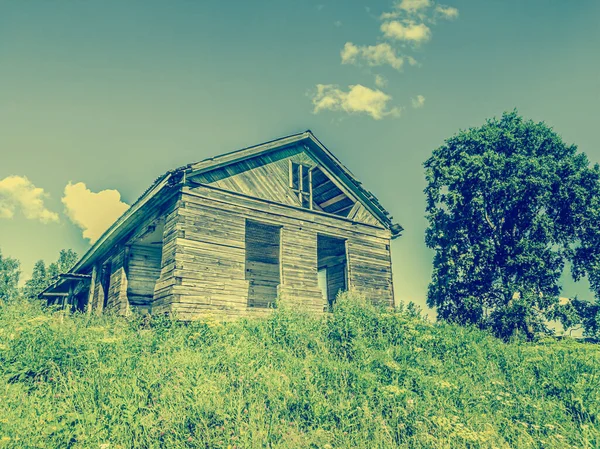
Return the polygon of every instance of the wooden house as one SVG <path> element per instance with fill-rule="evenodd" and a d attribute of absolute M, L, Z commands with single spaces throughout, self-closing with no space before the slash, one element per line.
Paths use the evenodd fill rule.
<path fill-rule="evenodd" d="M 365 293 L 374 300 L 392 306 L 394 302 L 390 243 L 402 230 L 373 196 L 309 130 L 171 170 L 156 180 L 147 190 L 94 244 L 69 273 L 63 275 L 40 295 L 52 303 L 59 301 L 78 309 L 92 311 L 112 310 L 123 313 L 133 310 L 155 313 L 175 313 L 184 320 L 213 314 L 224 317 L 266 313 L 278 298 L 310 311 L 321 312 L 330 308 L 338 292 L 350 289 Z"/>

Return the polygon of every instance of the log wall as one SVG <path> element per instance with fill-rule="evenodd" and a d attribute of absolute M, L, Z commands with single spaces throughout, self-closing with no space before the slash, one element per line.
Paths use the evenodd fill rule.
<path fill-rule="evenodd" d="M 280 227 L 280 283 L 277 289 L 280 299 L 301 305 L 307 311 L 322 312 L 325 306 L 317 279 L 317 235 L 321 234 L 345 239 L 347 243 L 348 283 L 350 288 L 368 294 L 380 302 L 393 306 L 391 267 L 389 254 L 390 232 L 382 227 L 368 225 L 305 210 L 259 200 L 206 186 L 184 187 L 178 206 L 169 219 L 174 228 L 171 239 L 165 242 L 165 249 L 175 259 L 171 278 L 161 276 L 162 282 L 169 286 L 171 310 L 184 320 L 207 315 L 226 316 L 254 315 L 267 313 L 269 309 L 260 307 L 248 307 L 250 288 L 247 271 L 246 250 L 246 219 Z"/>

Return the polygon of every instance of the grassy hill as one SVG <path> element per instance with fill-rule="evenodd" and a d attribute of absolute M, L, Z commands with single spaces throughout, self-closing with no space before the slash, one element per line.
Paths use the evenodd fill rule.
<path fill-rule="evenodd" d="M 340 298 L 334 314 L 318 319 L 280 307 L 268 320 L 227 322 L 196 322 L 186 325 L 160 317 L 147 322 L 141 318 L 69 316 L 22 301 L 0 307 L 0 447 L 97 448 L 393 448 L 515 448 L 600 448 L 600 347 L 568 340 L 505 344 L 477 330 L 442 324 L 431 324 L 406 311 L 389 314 L 348 296 Z"/>

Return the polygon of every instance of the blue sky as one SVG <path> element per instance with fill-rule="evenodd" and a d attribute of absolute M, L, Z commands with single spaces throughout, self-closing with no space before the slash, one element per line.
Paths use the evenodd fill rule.
<path fill-rule="evenodd" d="M 424 303 L 432 256 L 424 244 L 424 181 L 422 163 L 448 136 L 516 107 L 526 117 L 547 122 L 570 143 L 575 143 L 595 162 L 600 162 L 598 139 L 600 87 L 600 2 L 589 0 L 567 2 L 555 0 L 450 0 L 440 3 L 425 0 L 383 1 L 258 1 L 254 2 L 182 1 L 67 1 L 0 1 L 0 248 L 3 254 L 21 259 L 25 279 L 37 259 L 54 260 L 62 247 L 83 253 L 96 233 L 106 220 L 135 200 L 159 174 L 180 165 L 310 128 L 380 199 L 406 231 L 392 246 L 397 298 Z M 584 286 L 565 282 L 564 295 L 587 294 Z"/>

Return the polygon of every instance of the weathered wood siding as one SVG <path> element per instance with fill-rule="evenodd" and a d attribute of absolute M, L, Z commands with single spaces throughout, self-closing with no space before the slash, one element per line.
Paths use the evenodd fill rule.
<path fill-rule="evenodd" d="M 248 307 L 269 307 L 276 303 L 278 292 L 278 286 L 281 282 L 280 251 L 281 232 L 280 227 L 252 221 L 246 219 L 245 230 L 245 267 L 246 279 L 249 283 L 248 288 Z"/>
<path fill-rule="evenodd" d="M 139 308 L 149 312 L 151 310 L 156 282 L 160 276 L 161 270 L 162 246 L 158 245 L 147 245 L 135 244 L 130 247 L 127 275 L 128 281 L 127 297 L 131 306 Z"/>
<path fill-rule="evenodd" d="M 290 189 L 289 182 L 290 161 L 308 166 L 318 166 L 317 161 L 301 146 L 295 145 L 220 168 L 211 171 L 194 177 L 194 181 L 222 189 L 288 205 L 302 207 L 299 196 Z M 354 221 L 375 225 L 379 225 L 379 221 L 362 205 L 358 204 L 355 211 Z M 316 198 L 319 194 L 319 188 L 314 193 Z M 323 185 L 322 189 L 328 187 Z M 332 185 L 331 181 L 328 185 Z"/>
<path fill-rule="evenodd" d="M 153 300 L 151 308 L 151 313 L 166 313 L 171 311 L 171 304 L 174 300 L 173 288 L 176 286 L 177 280 L 174 276 L 176 265 L 175 259 L 176 253 L 176 241 L 178 233 L 177 225 L 179 218 L 178 208 L 180 207 L 179 194 L 170 205 L 166 208 L 165 215 L 165 221 L 163 233 L 163 241 L 160 273 L 155 285 Z"/>
<path fill-rule="evenodd" d="M 380 302 L 393 305 L 391 269 L 389 255 L 389 231 L 379 226 L 371 226 L 298 208 L 292 208 L 204 186 L 194 188 L 184 187 L 179 205 L 170 218 L 174 224 L 173 256 L 175 263 L 170 286 L 172 309 L 179 317 L 186 319 L 213 314 L 217 316 L 228 316 L 266 313 L 269 309 L 248 307 L 249 283 L 246 272 L 246 219 L 281 227 L 280 269 L 282 278 L 277 290 L 281 299 L 300 304 L 308 311 L 322 312 L 325 306 L 317 280 L 317 234 L 321 234 L 346 239 L 348 247 L 349 288 L 368 294 Z"/>
<path fill-rule="evenodd" d="M 106 305 L 106 310 L 110 310 L 115 312 L 124 314 L 129 311 L 129 304 L 127 296 L 127 285 L 126 266 L 128 255 L 125 247 L 121 247 L 115 255 L 110 258 L 111 267 L 110 282 L 107 304 Z"/>
<path fill-rule="evenodd" d="M 170 198 L 168 202 L 162 202 L 148 210 L 144 218 L 111 252 L 107 254 L 95 264 L 97 272 L 96 280 L 91 298 L 92 312 L 98 313 L 104 309 L 123 314 L 128 313 L 132 308 L 147 312 L 166 312 L 170 311 L 172 288 L 176 281 L 173 276 L 175 265 L 175 225 L 177 202 L 178 195 Z M 165 221 L 163 236 L 163 244 L 154 248 L 136 244 L 138 236 L 152 223 L 163 216 Z M 109 264 L 111 270 L 106 307 L 103 306 L 104 302 L 105 288 L 102 272 L 102 267 Z M 133 282 L 129 282 L 130 277 Z"/>

